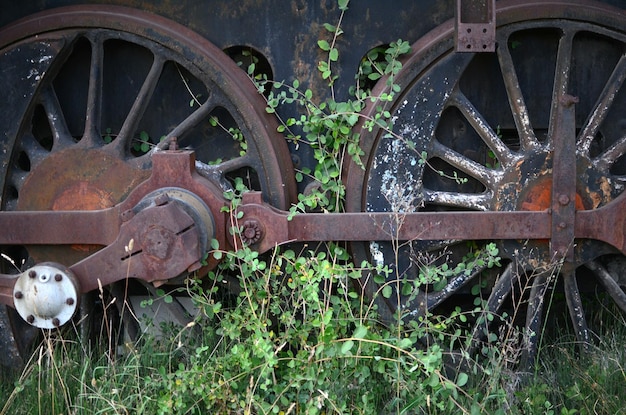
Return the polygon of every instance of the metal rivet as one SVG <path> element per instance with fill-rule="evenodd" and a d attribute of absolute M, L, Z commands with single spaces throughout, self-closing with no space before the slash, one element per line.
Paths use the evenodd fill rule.
<path fill-rule="evenodd" d="M 66 303 L 66 304 L 70 306 L 74 304 L 74 302 L 75 302 L 73 298 L 67 298 Z"/>
<path fill-rule="evenodd" d="M 560 222 L 558 225 L 558 228 L 561 229 L 565 229 L 567 226 L 568 225 L 564 222 Z"/>
<path fill-rule="evenodd" d="M 30 270 L 32 271 L 29 271 L 28 275 L 30 278 L 34 278 L 38 275 L 37 274 L 35 270 Z"/>
<path fill-rule="evenodd" d="M 561 96 L 560 100 L 561 104 L 565 106 L 565 107 L 569 107 L 579 102 L 579 98 L 568 94 L 565 94 Z"/>
<path fill-rule="evenodd" d="M 564 206 L 568 204 L 569 204 L 570 200 L 567 194 L 561 194 L 558 199 L 559 203 Z"/>
<path fill-rule="evenodd" d="M 23 293 L 20 291 L 16 291 L 14 294 L 15 299 L 22 299 L 23 297 Z"/>
<path fill-rule="evenodd" d="M 59 327 L 60 325 L 60 320 L 58 318 L 54 318 L 52 319 L 52 323 L 55 327 Z"/>
<path fill-rule="evenodd" d="M 26 319 L 29 324 L 31 324 L 35 321 L 35 317 L 32 315 L 28 315 Z"/>
<path fill-rule="evenodd" d="M 63 277 L 61 274 L 56 274 L 54 277 L 55 281 L 59 282 L 62 281 Z"/>

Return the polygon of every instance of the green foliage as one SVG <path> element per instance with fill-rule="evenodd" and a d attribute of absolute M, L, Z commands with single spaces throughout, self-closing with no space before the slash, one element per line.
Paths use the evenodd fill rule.
<path fill-rule="evenodd" d="M 458 308 L 443 317 L 426 313 L 421 318 L 386 327 L 380 324 L 375 298 L 366 298 L 360 288 L 363 275 L 370 275 L 382 287 L 376 295 L 389 299 L 393 294 L 389 268 L 367 264 L 353 265 L 344 246 L 337 244 L 279 250 L 263 256 L 245 246 L 231 253 L 212 240 L 210 256 L 222 262 L 203 279 L 188 278 L 183 289 L 193 300 L 198 312 L 192 322 L 183 327 L 163 325 L 160 335 L 144 334 L 135 345 L 127 344 L 123 353 L 115 357 L 87 349 L 76 333 L 55 333 L 48 336 L 12 387 L 6 389 L 2 414 L 38 413 L 253 414 L 377 414 L 381 413 L 470 414 L 591 414 L 595 405 L 586 404 L 597 390 L 602 392 L 603 413 L 617 413 L 621 408 L 610 398 L 621 394 L 624 379 L 624 354 L 615 359 L 607 385 L 588 381 L 602 378 L 607 363 L 594 362 L 578 371 L 585 374 L 585 383 L 573 376 L 559 393 L 543 378 L 521 389 L 506 386 L 513 372 L 508 359 L 515 344 L 508 337 L 488 332 L 477 358 L 469 354 L 473 333 L 467 331 L 467 320 L 507 320 L 484 311 L 481 280 L 471 290 L 476 307 L 468 313 Z M 297 171 L 297 179 L 318 182 L 312 193 L 300 195 L 290 214 L 311 210 L 341 212 L 345 189 L 340 177 L 347 156 L 360 165 L 362 154 L 357 124 L 370 131 L 378 127 L 393 136 L 391 115 L 386 106 L 401 89 L 394 80 L 401 68 L 400 57 L 410 51 L 408 42 L 400 40 L 370 51 L 362 61 L 349 101 L 335 101 L 333 64 L 340 59 L 337 39 L 342 35 L 341 22 L 349 5 L 348 0 L 338 0 L 340 15 L 337 25 L 324 24 L 330 38 L 317 41 L 326 58 L 317 65 L 320 77 L 327 82 L 331 98 L 320 102 L 295 79 L 291 84 L 270 81 L 256 71 L 254 59 L 246 70 L 267 98 L 267 112 L 279 116 L 281 106 L 296 105 L 302 116 L 283 120 L 278 130 L 296 145 L 310 145 L 317 163 L 314 169 Z M 481 249 L 474 248 L 457 264 L 423 264 L 415 281 L 397 280 L 397 290 L 411 302 L 424 287 L 438 291 L 457 275 L 469 275 L 500 264 L 496 244 L 488 244 Z M 235 178 L 224 198 L 230 203 L 223 211 L 231 216 L 233 235 L 240 231 L 241 213 L 237 210 L 245 187 L 241 178 Z M 247 143 L 239 130 L 222 125 L 216 117 L 210 117 L 210 124 L 227 132 L 238 142 L 243 156 Z M 133 151 L 144 155 L 155 144 L 146 131 L 133 141 Z M 153 306 L 158 299 L 170 304 L 179 292 L 156 289 L 156 297 L 142 301 L 142 307 Z M 376 101 L 380 105 L 369 119 L 363 119 L 363 109 Z M 428 165 L 428 155 L 407 141 L 407 146 L 419 153 L 419 163 Z M 237 290 L 228 292 L 220 288 L 225 280 L 236 281 Z M 102 139 L 110 143 L 115 137 L 109 128 Z M 367 85 L 385 79 L 375 92 Z M 199 105 L 198 97 L 192 95 L 189 106 Z M 557 361 L 568 354 L 560 351 Z M 462 182 L 456 175 L 449 178 Z"/>
<path fill-rule="evenodd" d="M 248 74 L 253 77 L 259 91 L 267 96 L 267 113 L 278 114 L 279 107 L 287 105 L 295 105 L 302 116 L 284 119 L 278 129 L 286 138 L 297 146 L 304 144 L 312 147 L 316 165 L 312 171 L 304 168 L 296 173 L 296 179 L 301 182 L 307 178 L 318 184 L 311 193 L 299 195 L 298 201 L 291 209 L 292 215 L 300 212 L 317 210 L 335 212 L 342 211 L 345 187 L 341 180 L 343 164 L 348 156 L 358 165 L 362 165 L 361 158 L 364 154 L 360 147 L 360 133 L 354 127 L 362 121 L 369 130 L 376 126 L 391 130 L 391 113 L 381 107 L 371 119 L 364 120 L 361 112 L 368 103 L 380 99 L 389 103 L 400 89 L 394 82 L 394 78 L 402 66 L 398 58 L 411 50 L 408 42 L 400 40 L 391 43 L 387 49 L 376 51 L 385 57 L 380 61 L 370 53 L 371 60 L 365 60 L 357 81 L 364 76 L 372 80 L 376 74 L 387 77 L 388 90 L 375 97 L 371 95 L 371 89 L 363 90 L 359 81 L 351 90 L 352 99 L 341 102 L 335 100 L 334 84 L 338 76 L 333 73 L 332 66 L 339 58 L 336 41 L 342 35 L 341 22 L 348 7 L 348 2 L 340 1 L 341 14 L 337 25 L 325 24 L 324 28 L 331 34 L 331 40 L 321 39 L 317 42 L 319 49 L 327 55 L 326 61 L 320 61 L 317 68 L 322 79 L 327 80 L 331 98 L 319 103 L 310 89 L 302 89 L 298 80 L 294 80 L 291 84 L 271 81 L 261 74 L 254 74 L 254 68 L 248 68 Z"/>

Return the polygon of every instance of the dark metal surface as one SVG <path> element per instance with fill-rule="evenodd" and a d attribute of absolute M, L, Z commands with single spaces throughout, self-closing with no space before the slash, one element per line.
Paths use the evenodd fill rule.
<path fill-rule="evenodd" d="M 349 211 L 394 212 L 409 219 L 411 212 L 427 212 L 444 220 L 448 210 L 474 221 L 491 222 L 492 218 L 475 219 L 470 211 L 526 211 L 545 212 L 548 238 L 531 241 L 513 238 L 518 229 L 496 221 L 495 225 L 508 241 L 493 238 L 504 260 L 499 271 L 479 269 L 469 277 L 451 277 L 441 293 L 429 293 L 412 302 L 398 294 L 400 301 L 381 302 L 380 310 L 389 309 L 388 318 L 399 308 L 407 315 L 421 316 L 420 304 L 443 307 L 449 292 L 459 292 L 479 274 L 491 284 L 490 301 L 496 313 L 506 297 L 528 295 L 521 284 L 529 284 L 530 296 L 525 330 L 537 333 L 541 325 L 544 299 L 559 275 L 565 279 L 565 296 L 581 343 L 589 340 L 579 285 L 582 277 L 607 281 L 607 273 L 598 272 L 614 258 L 615 248 L 624 254 L 623 177 L 624 134 L 616 125 L 623 123 L 625 100 L 624 83 L 624 10 L 608 8 L 596 2 L 575 1 L 525 2 L 497 2 L 497 47 L 495 55 L 454 54 L 454 24 L 443 25 L 418 41 L 395 80 L 404 90 L 389 109 L 394 119 L 394 138 L 384 138 L 384 132 L 364 133 L 362 139 L 367 170 L 351 165 L 346 178 L 348 197 L 347 204 Z M 423 240 L 399 247 L 381 240 L 353 247 L 357 257 L 394 264 L 388 283 L 394 288 L 402 281 L 416 279 L 422 266 L 437 258 L 460 261 L 469 251 L 464 241 L 481 239 L 478 232 L 475 237 Z M 624 309 L 620 293 L 608 282 L 615 303 Z M 378 291 L 369 278 L 363 291 L 370 293 Z M 498 274 L 507 275 L 508 283 L 497 285 Z M 595 271 L 592 275 L 580 268 L 589 262 Z M 619 278 L 617 268 L 611 265 L 613 282 Z M 364 116 L 374 116 L 378 102 Z M 526 344 L 531 350 L 534 344 L 530 333 Z M 449 221 L 450 228 L 459 228 L 456 221 Z"/>
<path fill-rule="evenodd" d="M 286 211 L 295 194 L 291 157 L 303 167 L 312 165 L 309 149 L 292 147 L 290 156 L 282 136 L 276 134 L 277 120 L 264 112 L 265 103 L 248 79 L 222 50 L 253 50 L 266 61 L 274 80 L 298 80 L 322 100 L 330 93 L 325 81 L 318 79 L 315 68 L 320 58 L 315 42 L 329 35 L 321 24 L 339 18 L 336 2 L 247 2 L 213 1 L 210 10 L 205 2 L 117 2 L 136 8 L 110 6 L 71 6 L 16 21 L 39 6 L 1 3 L 0 34 L 0 89 L 7 97 L 0 102 L 0 206 L 0 245 L 22 246 L 28 262 L 53 259 L 71 266 L 83 293 L 130 277 L 158 284 L 198 267 L 211 237 L 227 250 L 241 245 L 230 237 L 223 195 L 239 179 L 253 191 L 244 196 L 241 241 L 262 252 L 289 241 L 366 241 L 354 246 L 355 255 L 381 265 L 397 255 L 394 280 L 416 278 L 423 255 L 460 260 L 467 251 L 465 241 L 495 240 L 504 261 L 497 280 L 483 265 L 449 279 L 443 290 L 419 294 L 415 303 L 387 303 L 387 318 L 398 309 L 415 316 L 445 303 L 481 273 L 490 281 L 489 308 L 498 311 L 523 277 L 532 280 L 526 323 L 528 349 L 534 347 L 552 274 L 560 273 L 577 337 L 584 343 L 590 338 L 577 279 L 580 267 L 592 272 L 624 312 L 626 304 L 607 254 L 626 253 L 626 179 L 624 122 L 626 65 L 623 2 L 458 0 L 455 22 L 453 1 L 352 2 L 342 24 L 352 37 L 339 37 L 337 99 L 344 99 L 360 61 L 370 49 L 400 38 L 416 41 L 395 81 L 403 90 L 389 108 L 395 122 L 393 139 L 377 131 L 362 134 L 366 169 L 352 164 L 346 174 L 347 214 L 302 214 L 289 219 Z M 14 275 L 1 275 L 0 301 L 12 306 Z M 191 147 L 194 151 L 160 151 L 166 142 Z M 172 199 L 165 189 L 178 188 L 194 199 Z M 454 48 L 470 52 L 495 50 L 495 54 L 454 54 Z M 380 103 L 374 103 L 363 115 L 372 116 Z M 233 134 L 241 132 L 247 146 L 241 146 Z M 364 293 L 377 292 L 369 278 Z M 390 241 L 411 241 L 399 250 Z M 59 4 L 55 1 L 42 1 L 43 9 Z M 143 7 L 175 21 L 143 12 Z"/>
<path fill-rule="evenodd" d="M 199 255 L 192 242 L 178 234 L 177 209 L 167 229 L 156 228 L 144 235 L 138 231 L 151 220 L 146 219 L 133 230 L 123 216 L 147 194 L 164 186 L 182 186 L 206 201 L 231 188 L 235 179 L 240 179 L 252 189 L 262 191 L 266 201 L 283 209 L 288 207 L 296 189 L 287 145 L 276 132 L 276 119 L 263 111 L 263 100 L 245 75 L 228 56 L 205 39 L 183 26 L 165 18 L 134 9 L 90 5 L 46 11 L 0 29 L 0 64 L 3 74 L 0 84 L 3 93 L 0 146 L 0 206 L 7 211 L 56 211 L 106 209 L 123 202 L 125 208 L 118 212 L 114 208 L 102 216 L 93 212 L 78 218 L 71 213 L 63 220 L 57 221 L 51 217 L 31 218 L 15 223 L 16 217 L 2 219 L 11 225 L 28 223 L 22 229 L 32 236 L 20 244 L 5 227 L 2 234 L 9 245 L 2 249 L 18 263 L 27 267 L 34 262 L 50 260 L 72 265 L 86 258 L 109 264 L 110 275 L 100 275 L 85 262 L 80 265 L 87 287 L 96 288 L 98 279 L 112 281 L 121 278 L 119 250 L 130 242 L 115 239 L 120 235 L 145 241 L 141 254 L 133 256 L 134 275 L 153 275 L 164 280 L 199 265 Z M 190 179 L 195 159 L 161 164 L 166 178 L 144 182 L 158 163 L 153 148 L 163 135 L 168 143 L 175 136 L 180 145 L 193 147 L 210 183 L 196 175 Z M 55 224 L 49 230 L 49 245 L 34 235 L 44 232 L 46 222 Z M 14 7 L 2 3 L 2 19 L 7 18 Z M 69 235 L 76 235 L 78 243 L 59 245 Z M 20 329 L 14 340 L 19 344 L 25 331 Z M 234 139 L 228 129 L 241 133 L 242 138 Z M 218 117 L 219 126 L 211 126 L 210 117 Z M 227 247 L 226 238 L 221 234 L 218 238 Z M 143 181 L 143 191 L 134 192 Z M 19 8 L 23 13 L 31 4 Z M 190 213 L 182 210 L 181 219 Z M 154 272 L 157 265 L 164 273 Z M 164 244 L 173 248 L 162 251 Z M 107 244 L 111 249 L 99 250 Z"/>

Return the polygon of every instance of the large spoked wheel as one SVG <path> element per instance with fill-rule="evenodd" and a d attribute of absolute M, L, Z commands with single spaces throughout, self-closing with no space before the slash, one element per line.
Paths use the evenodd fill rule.
<path fill-rule="evenodd" d="M 3 135 L 0 139 L 0 172 L 1 206 L 3 210 L 77 210 L 106 208 L 119 203 L 150 174 L 152 152 L 176 138 L 179 147 L 190 147 L 195 150 L 199 171 L 225 191 L 234 187 L 234 182 L 240 180 L 250 189 L 261 191 L 268 202 L 280 209 L 286 209 L 295 191 L 290 155 L 283 140 L 275 134 L 275 121 L 264 113 L 264 103 L 247 77 L 222 51 L 188 29 L 161 17 L 131 9 L 109 6 L 82 6 L 52 10 L 24 19 L 4 28 L 0 33 L 0 65 L 3 69 L 0 85 L 3 97 L 0 107 L 0 123 Z M 4 246 L 2 251 L 19 265 L 50 260 L 71 265 L 100 247 L 82 246 Z M 0 320 L 4 350 L 20 351 L 28 341 L 9 310 L 7 317 Z M 125 295 L 127 287 L 111 288 L 112 295 Z"/>
<path fill-rule="evenodd" d="M 397 212 L 428 211 L 501 211 L 544 210 L 550 208 L 553 177 L 561 177 L 553 168 L 553 146 L 558 135 L 575 127 L 576 151 L 565 155 L 577 170 L 575 209 L 595 209 L 609 204 L 623 191 L 626 178 L 626 133 L 624 115 L 626 108 L 626 41 L 624 12 L 589 2 L 554 1 L 538 2 L 498 2 L 497 52 L 492 54 L 453 53 L 453 24 L 443 25 L 413 45 L 412 51 L 395 81 L 403 88 L 390 108 L 394 124 L 392 134 L 381 130 L 362 135 L 366 169 L 351 166 L 347 176 L 348 210 Z M 584 294 L 602 289 L 606 298 L 626 313 L 624 257 L 606 244 L 591 240 L 575 240 L 573 262 L 561 267 L 561 259 L 552 255 L 548 241 L 494 241 L 502 258 L 499 267 L 488 268 L 487 263 L 475 262 L 467 269 L 437 281 L 427 280 L 426 265 L 456 264 L 486 243 L 471 241 L 417 241 L 402 243 L 376 241 L 354 247 L 356 256 L 393 268 L 386 283 L 395 290 L 387 299 L 378 294 L 382 287 L 371 278 L 362 280 L 366 293 L 377 298 L 381 313 L 387 320 L 423 317 L 425 310 L 448 312 L 466 303 L 465 295 L 481 293 L 488 311 L 517 317 L 522 328 L 524 347 L 530 357 L 534 353 L 547 307 L 558 292 L 564 295 L 578 340 L 587 344 L 592 338 L 585 312 Z M 564 93 L 577 97 L 574 124 L 557 115 L 558 98 Z M 417 290 L 407 289 L 406 282 L 421 281 Z M 378 102 L 364 115 L 373 115 Z M 479 338 L 483 330 L 475 330 L 474 335 Z"/>

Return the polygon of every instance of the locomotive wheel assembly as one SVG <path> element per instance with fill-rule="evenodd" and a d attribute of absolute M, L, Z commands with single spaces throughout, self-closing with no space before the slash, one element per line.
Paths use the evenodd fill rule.
<path fill-rule="evenodd" d="M 623 126 L 625 62 L 622 12 L 587 1 L 498 2 L 495 54 L 454 53 L 454 22 L 441 25 L 418 41 L 393 81 L 401 90 L 392 103 L 376 102 L 365 110 L 363 119 L 375 119 L 379 107 L 389 105 L 394 130 L 362 131 L 365 169 L 352 164 L 345 175 L 348 214 L 307 213 L 290 217 L 286 211 L 295 191 L 291 159 L 274 119 L 264 112 L 265 103 L 243 72 L 223 53 L 195 33 L 164 18 L 130 9 L 105 6 L 70 7 L 46 12 L 8 25 L 0 33 L 0 66 L 5 69 L 0 88 L 11 92 L 0 104 L 6 127 L 0 149 L 2 200 L 0 243 L 21 266 L 17 273 L 0 275 L 0 301 L 17 309 L 25 322 L 20 324 L 13 313 L 0 316 L 0 324 L 56 327 L 70 320 L 80 295 L 135 279 L 158 286 L 201 267 L 216 239 L 221 249 L 236 249 L 242 242 L 261 252 L 292 241 L 353 241 L 355 257 L 390 267 L 394 271 L 383 285 L 397 288 L 388 299 L 377 294 L 382 286 L 367 276 L 362 279 L 365 294 L 379 299 L 380 312 L 388 322 L 396 315 L 419 318 L 428 310 L 452 310 L 473 284 L 482 290 L 488 312 L 499 313 L 510 304 L 525 304 L 524 348 L 532 355 L 551 287 L 562 287 L 578 339 L 585 344 L 591 339 L 581 295 L 599 284 L 617 306 L 626 312 L 626 297 L 619 284 L 626 244 L 626 216 L 624 187 L 626 139 Z M 495 269 L 481 263 L 448 278 L 418 284 L 423 265 L 459 261 L 482 246 L 483 241 L 493 241 L 502 259 Z M 239 181 L 250 189 L 237 207 L 240 224 L 231 219 L 223 193 L 234 188 Z M 2 330 L 3 343 L 27 344 L 20 331 Z M 418 289 L 406 292 L 401 283 L 408 282 Z M 231 235 L 232 225 L 238 225 L 241 235 Z M 382 79 L 373 95 L 387 87 Z M 207 268 L 218 262 L 209 255 Z"/>
<path fill-rule="evenodd" d="M 252 84 L 229 57 L 206 40 L 180 25 L 158 16 L 127 8 L 108 6 L 82 6 L 57 9 L 29 17 L 4 28 L 0 35 L 0 56 L 3 90 L 14 91 L 1 103 L 5 130 L 0 159 L 0 181 L 2 209 L 6 211 L 80 211 L 109 209 L 125 200 L 134 199 L 126 216 L 149 216 L 155 206 L 172 205 L 173 227 L 199 226 L 204 234 L 197 237 L 205 253 L 208 239 L 215 237 L 210 211 L 194 193 L 211 189 L 217 195 L 232 188 L 239 178 L 249 189 L 260 191 L 267 202 L 280 209 L 287 208 L 295 188 L 290 156 L 283 141 L 272 134 L 276 122 L 265 114 L 263 101 Z M 51 231 L 58 234 L 82 233 L 102 236 L 109 233 L 112 238 L 88 237 L 88 242 L 72 241 L 67 244 L 27 244 L 22 241 L 7 247 L 5 253 L 25 268 L 48 260 L 70 267 L 117 239 L 118 226 L 71 221 Z M 152 259 L 170 257 L 179 237 L 175 230 L 156 227 L 155 222 L 167 220 L 161 217 L 136 225 Z M 132 193 L 159 165 L 152 160 L 154 152 L 176 146 L 193 148 L 196 157 L 183 156 L 182 165 L 162 164 L 160 184 Z M 2 319 L 7 326 L 13 325 L 14 331 L 3 326 L 2 341 L 13 357 L 28 341 L 20 324 L 10 310 Z M 26 293 L 16 289 L 20 296 L 20 311 L 26 309 L 27 317 L 39 327 L 59 326 L 56 313 L 42 313 L 40 318 L 32 307 L 22 307 Z M 198 177 L 189 180 L 191 189 L 181 189 L 180 173 L 172 167 L 204 172 L 202 190 L 196 191 Z M 54 272 L 45 273 L 47 286 L 55 287 Z M 119 240 L 119 247 L 128 249 L 129 240 Z M 94 275 L 91 280 L 105 282 L 106 276 Z M 176 223 L 182 215 L 187 217 L 185 224 Z M 26 220 L 20 226 L 32 226 L 34 222 Z M 31 282 L 27 276 L 18 278 L 26 284 Z M 35 236 L 48 231 L 33 229 Z"/>
<path fill-rule="evenodd" d="M 482 262 L 440 280 L 423 282 L 416 291 L 403 291 L 404 283 L 422 280 L 428 265 L 454 264 L 484 245 L 473 238 L 426 238 L 408 243 L 377 241 L 355 245 L 356 256 L 391 265 L 393 272 L 385 283 L 395 289 L 388 300 L 378 295 L 380 310 L 387 318 L 420 318 L 427 310 L 448 312 L 463 304 L 458 294 L 469 293 L 473 286 L 480 287 L 488 312 L 522 316 L 523 349 L 532 357 L 553 292 L 563 292 L 578 340 L 586 345 L 593 337 L 587 323 L 583 294 L 600 286 L 619 309 L 626 312 L 623 252 L 578 230 L 584 213 L 621 204 L 626 168 L 626 138 L 623 114 L 626 107 L 626 57 L 623 13 L 586 1 L 498 2 L 496 48 L 496 54 L 454 53 L 454 25 L 443 25 L 417 42 L 394 80 L 402 89 L 389 108 L 394 122 L 392 132 L 380 130 L 362 135 L 366 169 L 352 165 L 347 176 L 348 211 L 394 212 L 401 217 L 413 212 L 498 212 L 507 211 L 548 212 L 552 217 L 547 238 L 530 240 L 515 234 L 515 228 L 503 239 L 492 237 L 503 260 L 494 270 Z M 381 285 L 364 278 L 363 287 L 372 295 L 380 291 Z M 499 233 L 505 230 L 486 219 L 481 226 Z M 443 218 L 432 226 L 454 227 L 458 225 Z M 376 102 L 363 117 L 373 116 L 383 103 Z M 388 87 L 383 79 L 376 92 Z M 477 339 L 484 333 L 478 326 L 475 332 Z M 462 309 L 471 312 L 473 304 Z"/>

